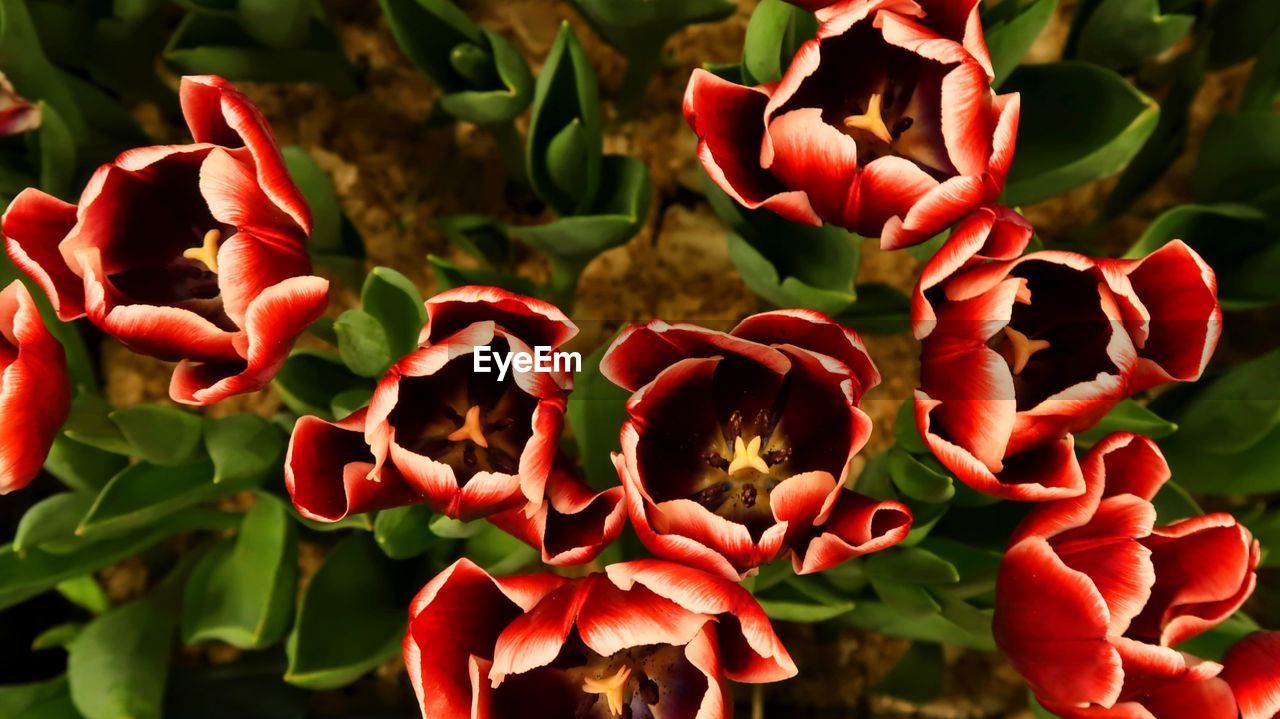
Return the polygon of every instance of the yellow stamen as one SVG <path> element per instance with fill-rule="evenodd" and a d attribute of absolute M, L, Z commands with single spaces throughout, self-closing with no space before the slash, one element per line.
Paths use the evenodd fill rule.
<path fill-rule="evenodd" d="M 480 409 L 479 405 L 473 405 L 468 410 L 465 416 L 463 425 L 449 435 L 447 439 L 453 442 L 468 440 L 483 448 L 488 448 L 488 443 L 483 433 L 480 417 Z"/>
<path fill-rule="evenodd" d="M 626 694 L 627 684 L 632 672 L 630 666 L 622 665 L 614 674 L 602 678 L 588 677 L 584 678 L 582 689 L 587 693 L 604 695 L 610 712 L 612 716 L 618 716 L 622 714 Z"/>
<path fill-rule="evenodd" d="M 221 238 L 221 231 L 217 229 L 210 229 L 203 237 L 201 246 L 185 250 L 181 255 L 186 259 L 200 262 L 204 264 L 210 272 L 217 273 L 218 269 L 217 255 L 219 242 Z"/>
<path fill-rule="evenodd" d="M 740 436 L 735 439 L 734 454 L 727 471 L 731 475 L 742 469 L 749 468 L 754 469 L 767 475 L 769 469 L 768 465 L 760 455 L 761 445 L 761 437 L 757 436 L 752 438 L 748 444 Z"/>
<path fill-rule="evenodd" d="M 1050 343 L 1046 340 L 1031 340 L 1024 334 L 1006 326 L 1004 330 L 1007 341 L 1007 351 L 1005 355 L 1010 364 L 1011 369 L 1014 375 L 1018 375 L 1024 370 L 1030 359 L 1034 354 L 1050 347 Z"/>
<path fill-rule="evenodd" d="M 893 144 L 894 139 L 882 116 L 882 93 L 873 93 L 869 98 L 866 112 L 860 115 L 849 116 L 843 120 L 844 127 L 851 130 L 860 130 L 870 134 L 887 144 Z"/>

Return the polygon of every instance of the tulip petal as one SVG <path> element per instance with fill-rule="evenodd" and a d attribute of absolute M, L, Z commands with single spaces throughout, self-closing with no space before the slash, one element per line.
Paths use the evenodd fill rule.
<path fill-rule="evenodd" d="M 16 280 L 0 292 L 0 496 L 25 487 L 39 474 L 57 433 L 69 413 L 71 396 L 63 348 L 44 325 L 31 295 L 23 284 Z"/>
<path fill-rule="evenodd" d="M 883 550 L 893 546 L 905 539 L 910 530 L 913 518 L 910 509 L 899 502 L 873 500 L 850 490 L 840 489 L 827 520 L 811 530 L 811 538 L 803 549 L 798 548 L 793 556 L 793 569 L 798 574 L 807 574 L 827 570 L 853 558 Z M 773 498 L 779 493 L 775 490 Z"/>
<path fill-rule="evenodd" d="M 949 227 L 990 199 L 983 182 L 980 178 L 969 176 L 957 176 L 949 179 L 932 189 L 917 201 L 905 216 L 891 218 L 886 224 L 881 239 L 881 247 L 886 250 L 900 249 L 922 243 Z"/>
<path fill-rule="evenodd" d="M 477 322 L 493 322 L 511 335 L 519 338 L 528 345 L 558 347 L 576 335 L 579 329 L 562 311 L 549 303 L 493 287 L 461 286 L 435 295 L 426 302 L 428 321 L 421 338 L 425 342 L 438 343 Z"/>
<path fill-rule="evenodd" d="M 77 223 L 76 206 L 62 201 L 35 188 L 28 188 L 19 193 L 10 203 L 1 220 L 8 254 L 17 267 L 33 279 L 48 296 L 60 319 L 69 321 L 84 315 L 84 297 L 83 280 L 68 266 L 58 247 Z"/>
<path fill-rule="evenodd" d="M 863 340 L 856 332 L 841 325 L 822 313 L 805 309 L 783 309 L 752 315 L 741 321 L 731 332 L 733 336 L 764 345 L 788 344 L 832 357 L 847 366 L 859 383 L 858 396 L 880 384 L 881 377 L 871 358 Z"/>
<path fill-rule="evenodd" d="M 1240 707 L 1242 719 L 1273 719 L 1280 714 L 1280 632 L 1256 632 L 1246 637 L 1233 646 L 1224 659 L 1224 669 L 1221 676 L 1230 686 Z"/>

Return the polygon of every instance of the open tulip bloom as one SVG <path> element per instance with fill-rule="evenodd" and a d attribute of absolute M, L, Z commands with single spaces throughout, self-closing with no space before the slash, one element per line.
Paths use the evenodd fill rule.
<path fill-rule="evenodd" d="M 21 282 L 15 281 L 0 291 L 0 495 L 26 487 L 39 473 L 55 437 L 68 414 L 71 396 L 63 348 L 45 326 L 31 295 Z"/>

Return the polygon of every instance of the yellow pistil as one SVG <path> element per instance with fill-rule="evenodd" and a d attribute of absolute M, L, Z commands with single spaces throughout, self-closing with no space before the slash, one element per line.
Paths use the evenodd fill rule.
<path fill-rule="evenodd" d="M 582 688 L 585 693 L 604 695 L 610 712 L 612 716 L 621 716 L 626 696 L 627 683 L 632 673 L 630 666 L 623 665 L 613 674 L 604 678 L 585 677 Z"/>
<path fill-rule="evenodd" d="M 878 92 L 870 96 L 866 110 L 863 114 L 850 116 L 844 119 L 843 123 L 846 129 L 864 131 L 879 139 L 886 144 L 893 144 L 894 139 L 882 116 L 882 94 Z"/>
<path fill-rule="evenodd" d="M 735 439 L 734 454 L 727 471 L 730 476 L 742 469 L 749 468 L 754 469 L 763 474 L 767 474 L 769 470 L 768 465 L 760 455 L 762 441 L 760 436 L 753 437 L 748 444 L 740 436 Z"/>
<path fill-rule="evenodd" d="M 449 435 L 447 439 L 453 442 L 468 440 L 481 447 L 486 449 L 489 445 L 483 433 L 480 416 L 480 409 L 479 405 L 473 405 L 468 410 L 465 416 L 463 425 Z"/>
<path fill-rule="evenodd" d="M 1022 333 L 1009 327 L 1004 327 L 1008 351 L 1005 355 L 1010 364 L 1011 370 L 1014 375 L 1018 375 L 1024 370 L 1030 359 L 1034 354 L 1050 347 L 1050 343 L 1046 340 L 1032 340 Z"/>
<path fill-rule="evenodd" d="M 210 229 L 203 237 L 201 246 L 185 250 L 181 255 L 186 259 L 200 262 L 204 264 L 210 272 L 217 273 L 218 269 L 217 255 L 218 247 L 221 237 L 221 231 L 217 229 Z"/>

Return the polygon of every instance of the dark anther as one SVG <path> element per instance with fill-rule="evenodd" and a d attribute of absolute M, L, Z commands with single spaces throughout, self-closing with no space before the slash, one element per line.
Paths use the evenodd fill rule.
<path fill-rule="evenodd" d="M 914 124 L 914 119 L 910 117 L 902 117 L 894 124 L 891 130 L 892 137 L 896 140 L 904 133 L 910 129 Z"/>
<path fill-rule="evenodd" d="M 763 437 L 768 435 L 772 423 L 770 415 L 766 410 L 762 409 L 757 413 L 754 423 L 755 435 Z"/>
<path fill-rule="evenodd" d="M 716 469 L 725 470 L 730 466 L 730 462 L 725 458 L 716 452 L 712 451 L 707 451 L 700 456 L 707 464 Z"/>
<path fill-rule="evenodd" d="M 734 410 L 730 415 L 725 429 L 727 441 L 731 444 L 741 435 L 743 420 L 742 413 L 738 410 Z"/>
<path fill-rule="evenodd" d="M 758 496 L 758 491 L 754 484 L 747 484 L 742 487 L 741 494 L 741 501 L 744 507 L 749 508 L 747 509 L 754 507 Z"/>
<path fill-rule="evenodd" d="M 463 454 L 463 460 L 466 466 L 471 467 L 475 466 L 477 462 L 477 458 L 474 444 L 468 443 L 464 449 Z"/>
<path fill-rule="evenodd" d="M 792 448 L 788 447 L 782 449 L 765 452 L 762 456 L 766 463 L 772 466 L 786 461 L 791 458 Z"/>
<path fill-rule="evenodd" d="M 638 692 L 645 704 L 652 706 L 658 704 L 660 700 L 659 685 L 651 679 L 645 678 L 639 683 Z"/>
<path fill-rule="evenodd" d="M 515 423 L 515 419 L 511 417 L 505 417 L 507 418 L 500 419 L 487 425 L 486 430 L 488 432 L 494 433 L 504 431 L 509 428 Z"/>
<path fill-rule="evenodd" d="M 726 495 L 732 486 L 727 482 L 722 482 L 707 487 L 691 495 L 691 499 L 709 509 L 714 510 L 718 508 L 723 502 Z"/>

